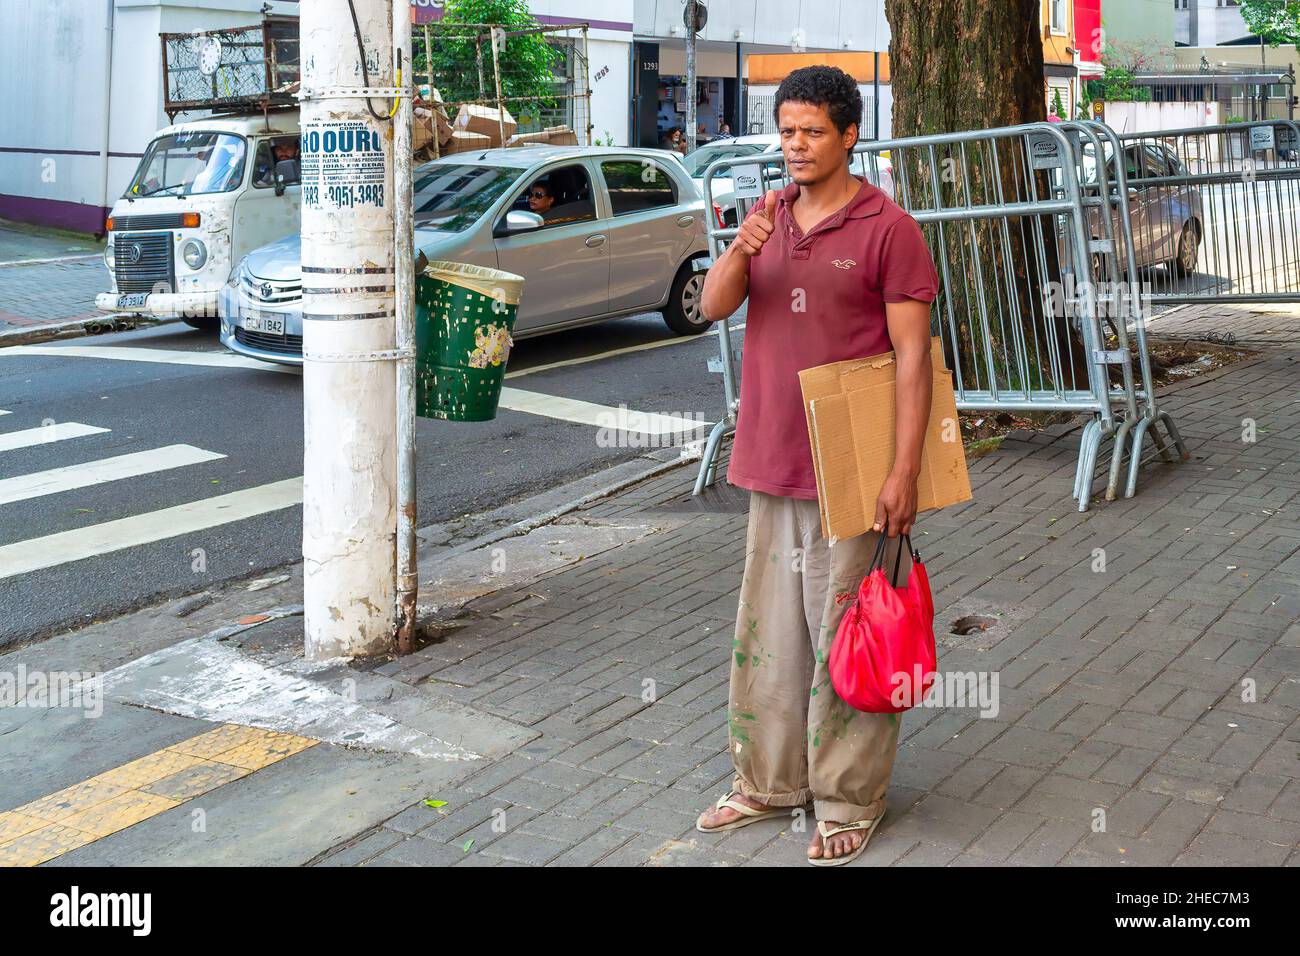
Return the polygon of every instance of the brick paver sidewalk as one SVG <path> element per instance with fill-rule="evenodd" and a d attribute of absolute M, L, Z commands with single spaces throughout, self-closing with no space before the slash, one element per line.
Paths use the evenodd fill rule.
<path fill-rule="evenodd" d="M 5 344 L 6 333 L 29 332 L 43 327 L 90 319 L 108 319 L 94 307 L 95 295 L 110 288 L 109 274 L 101 258 L 102 246 L 89 239 L 80 239 L 66 234 L 0 224 L 0 345 Z"/>
<path fill-rule="evenodd" d="M 884 822 L 857 865 L 968 864 L 1295 864 L 1300 861 L 1300 622 L 1300 350 L 1268 347 L 1257 359 L 1173 387 L 1165 399 L 1193 453 L 1187 463 L 1144 467 L 1137 496 L 1076 513 L 1070 492 L 1079 432 L 1014 436 L 972 465 L 973 502 L 920 518 L 917 540 L 935 584 L 941 672 L 985 671 L 999 679 L 996 717 L 971 708 L 919 708 L 907 714 Z M 726 714 L 728 662 L 744 545 L 745 515 L 709 513 L 473 606 L 479 618 L 445 641 L 386 667 L 397 677 L 535 728 L 542 736 L 448 792 L 441 811 L 417 804 L 323 857 L 323 864 L 803 864 L 808 836 L 794 821 L 766 821 L 722 836 L 696 833 L 693 821 L 730 783 Z M 639 515 L 688 490 L 692 475 L 682 469 L 586 510 L 588 520 Z M 964 637 L 949 633 L 951 621 L 970 612 L 999 618 L 990 629 Z M 1257 442 L 1242 441 L 1244 418 L 1257 421 Z"/>

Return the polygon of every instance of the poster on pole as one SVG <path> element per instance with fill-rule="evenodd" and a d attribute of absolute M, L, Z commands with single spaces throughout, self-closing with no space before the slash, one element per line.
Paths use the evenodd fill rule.
<path fill-rule="evenodd" d="M 309 121 L 301 125 L 301 201 L 305 207 L 318 210 L 332 210 L 368 206 L 383 210 L 387 201 L 385 190 L 387 162 L 385 157 L 381 131 L 362 119 L 334 121 Z"/>

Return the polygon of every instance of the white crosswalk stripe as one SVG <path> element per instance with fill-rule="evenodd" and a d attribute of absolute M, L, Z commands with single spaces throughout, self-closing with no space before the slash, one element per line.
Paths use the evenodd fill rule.
<path fill-rule="evenodd" d="M 503 387 L 499 403 L 501 408 L 614 430 L 656 435 L 694 431 L 712 423 L 669 415 L 634 411 L 623 406 L 615 407 L 507 387 Z"/>
<path fill-rule="evenodd" d="M 0 579 L 176 537 L 297 505 L 302 502 L 302 478 L 293 478 L 211 498 L 0 547 Z"/>
<path fill-rule="evenodd" d="M 0 452 L 8 451 L 95 434 L 108 433 L 110 429 L 73 422 L 52 424 L 8 433 L 0 433 Z"/>
<path fill-rule="evenodd" d="M 7 578 L 157 542 L 301 505 L 302 477 L 295 477 L 239 491 L 0 546 L 0 579 Z M 182 443 L 154 449 L 0 479 L 0 506 L 40 497 L 223 459 L 227 456 Z M 655 436 L 693 433 L 711 423 L 677 415 L 631 410 L 506 386 L 499 401 L 502 409 L 576 424 Z M 225 352 L 199 352 L 123 346 L 83 345 L 29 345 L 0 349 L 0 358 L 33 355 L 298 374 L 300 368 L 270 364 Z M 107 428 L 68 421 L 0 434 L 0 453 L 108 432 Z M 672 340 L 629 347 L 606 354 L 581 357 L 508 373 L 513 378 L 680 342 Z M 11 413 L 0 408 L 0 416 Z"/>
<path fill-rule="evenodd" d="M 36 355 L 72 358 L 85 358 L 217 368 L 242 369 L 293 374 L 300 374 L 300 367 L 271 364 L 229 352 L 200 352 L 120 346 L 66 346 L 20 345 L 0 349 L 0 357 L 16 357 L 26 355 Z"/>
<path fill-rule="evenodd" d="M 0 505 L 180 467 L 220 459 L 227 456 L 188 445 L 179 444 L 75 465 L 66 466 L 0 480 Z"/>

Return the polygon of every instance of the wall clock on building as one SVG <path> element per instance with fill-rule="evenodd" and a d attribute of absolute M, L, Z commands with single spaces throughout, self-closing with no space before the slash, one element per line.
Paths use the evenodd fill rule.
<path fill-rule="evenodd" d="M 196 38 L 199 71 L 206 76 L 210 76 L 214 74 L 220 64 L 222 47 L 220 42 L 215 36 Z"/>

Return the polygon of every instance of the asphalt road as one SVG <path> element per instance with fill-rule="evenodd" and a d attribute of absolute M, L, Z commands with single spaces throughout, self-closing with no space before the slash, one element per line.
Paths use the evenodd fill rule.
<path fill-rule="evenodd" d="M 115 546 L 140 528 L 174 520 L 167 509 L 280 483 L 302 475 L 302 396 L 300 372 L 150 362 L 151 349 L 180 354 L 182 363 L 229 355 L 212 336 L 174 325 L 43 346 L 44 352 L 0 349 L 0 463 L 0 644 L 46 635 L 299 560 L 301 540 L 300 508 L 289 507 L 124 548 Z M 683 340 L 668 331 L 656 313 L 517 343 L 511 358 L 508 387 L 529 392 L 535 405 L 550 396 L 715 422 L 723 413 L 721 377 L 705 367 L 719 351 L 715 334 Z M 490 423 L 417 421 L 420 527 L 479 513 L 643 455 L 644 447 L 607 443 L 596 426 L 542 414 L 504 410 Z M 150 454 L 144 473 L 122 476 L 104 472 L 106 459 Z M 6 448 L 5 438 L 31 429 L 45 442 Z M 98 553 L 23 572 L 24 561 L 54 562 L 59 555 L 90 553 Z M 94 357 L 97 350 L 125 348 L 125 360 Z M 513 373 L 554 363 L 573 363 L 524 375 Z"/>

